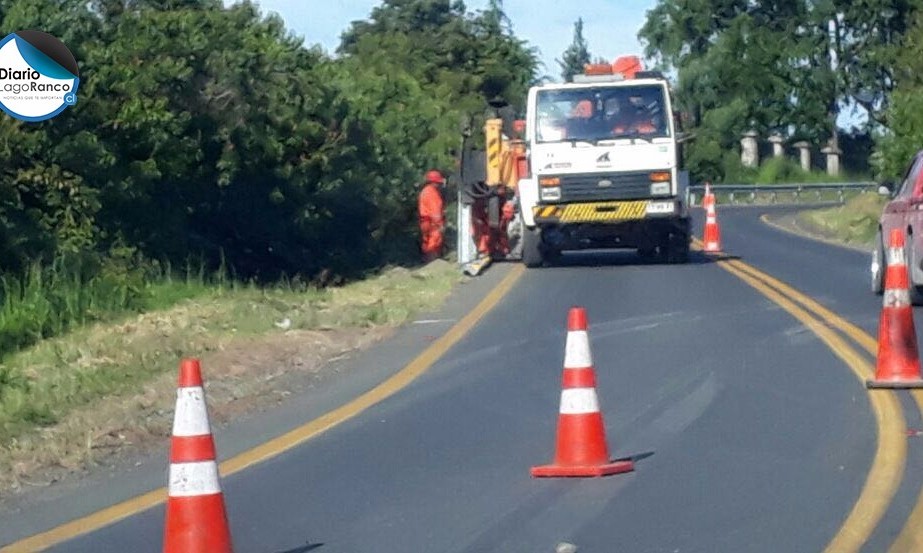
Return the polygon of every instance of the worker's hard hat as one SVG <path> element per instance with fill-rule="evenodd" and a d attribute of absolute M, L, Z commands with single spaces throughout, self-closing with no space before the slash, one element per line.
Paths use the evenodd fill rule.
<path fill-rule="evenodd" d="M 443 175 L 437 170 L 431 170 L 426 173 L 425 180 L 426 178 L 426 183 L 440 183 L 444 181 Z"/>

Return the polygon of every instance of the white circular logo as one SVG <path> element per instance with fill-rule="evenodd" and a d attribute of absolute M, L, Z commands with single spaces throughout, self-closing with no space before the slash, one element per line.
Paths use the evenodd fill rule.
<path fill-rule="evenodd" d="M 65 45 L 55 37 L 38 31 L 18 31 L 7 36 L 0 43 L 0 109 L 18 119 L 26 121 L 42 121 L 58 115 L 68 106 L 76 104 L 76 94 L 79 82 L 76 61 Z"/>

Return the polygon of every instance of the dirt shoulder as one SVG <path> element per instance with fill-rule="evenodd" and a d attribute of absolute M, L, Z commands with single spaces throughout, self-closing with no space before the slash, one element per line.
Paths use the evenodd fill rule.
<path fill-rule="evenodd" d="M 803 211 L 795 213 L 775 214 L 767 215 L 763 218 L 764 222 L 778 229 L 811 239 L 863 252 L 871 252 L 871 245 L 851 243 L 843 238 L 835 231 L 813 223 L 802 215 Z"/>
<path fill-rule="evenodd" d="M 6 430 L 13 437 L 0 451 L 0 503 L 104 471 L 115 471 L 166 447 L 171 431 L 176 389 L 176 365 L 182 357 L 198 357 L 202 363 L 212 426 L 224 425 L 242 416 L 270 409 L 343 369 L 335 361 L 365 350 L 388 338 L 417 314 L 439 308 L 464 279 L 454 263 L 438 261 L 419 269 L 392 269 L 366 282 L 321 293 L 266 293 L 251 291 L 185 302 L 167 311 L 144 314 L 123 323 L 91 327 L 41 344 L 9 361 L 7 369 L 23 375 L 31 385 L 20 401 L 49 402 L 49 390 L 59 393 L 61 406 L 47 405 L 56 422 Z M 8 413 L 16 413 L 17 404 L 5 405 Z"/>
<path fill-rule="evenodd" d="M 871 252 L 878 230 L 878 222 L 887 199 L 877 194 L 863 193 L 848 199 L 845 203 L 831 207 L 768 215 L 764 216 L 763 221 L 780 229 L 820 241 L 864 252 Z"/>

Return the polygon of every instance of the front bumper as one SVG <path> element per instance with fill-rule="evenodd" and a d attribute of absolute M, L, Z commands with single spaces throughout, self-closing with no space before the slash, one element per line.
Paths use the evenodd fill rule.
<path fill-rule="evenodd" d="M 674 200 L 646 200 L 610 201 L 590 202 L 534 206 L 533 213 L 536 225 L 588 223 L 618 223 L 649 218 L 676 218 L 685 216 L 681 202 Z"/>

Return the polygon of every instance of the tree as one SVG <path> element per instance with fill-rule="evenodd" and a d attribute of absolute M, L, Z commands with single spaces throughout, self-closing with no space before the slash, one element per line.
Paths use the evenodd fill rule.
<path fill-rule="evenodd" d="M 498 95 L 517 106 L 523 106 L 528 86 L 534 81 L 538 62 L 536 50 L 515 36 L 499 1 L 490 2 L 487 9 L 475 14 L 466 13 L 463 2 L 444 0 L 385 0 L 381 5 L 373 9 L 368 20 L 355 22 L 342 35 L 338 52 L 346 56 L 366 57 L 378 52 L 387 52 L 390 58 L 423 83 L 449 95 L 448 102 L 461 112 L 475 112 L 483 109 L 487 101 Z"/>
<path fill-rule="evenodd" d="M 460 146 L 460 116 L 481 113 L 496 95 L 522 106 L 538 65 L 535 49 L 514 35 L 500 0 L 493 0 L 485 10 L 470 14 L 459 0 L 386 0 L 367 21 L 356 22 L 346 31 L 336 60 L 289 34 L 278 16 L 263 17 L 251 1 L 227 7 L 219 0 L 0 0 L 0 20 L 7 29 L 41 28 L 64 39 L 78 59 L 81 81 L 78 103 L 53 120 L 29 125 L 4 116 L 0 122 L 0 199 L 0 271 L 19 271 L 35 260 L 46 261 L 67 252 L 84 252 L 104 264 L 112 251 L 182 267 L 192 258 L 214 269 L 223 263 L 243 278 L 275 279 L 283 274 L 352 276 L 372 267 L 415 254 L 413 206 L 417 180 L 424 168 L 453 169 L 452 151 Z"/>
<path fill-rule="evenodd" d="M 898 179 L 911 159 L 920 149 L 923 142 L 923 42 L 920 38 L 923 31 L 923 15 L 917 13 L 902 42 L 902 51 L 896 56 L 893 68 L 893 76 L 896 86 L 890 97 L 885 115 L 886 129 L 876 137 L 876 147 L 875 164 L 880 176 L 889 179 Z"/>
<path fill-rule="evenodd" d="M 574 24 L 573 42 L 563 52 L 561 60 L 556 60 L 561 70 L 561 77 L 566 82 L 572 81 L 574 75 L 583 73 L 585 65 L 591 62 L 591 55 L 588 49 L 588 45 L 583 35 L 583 22 L 581 17 Z"/>
<path fill-rule="evenodd" d="M 646 54 L 677 72 L 677 94 L 681 107 L 688 112 L 698 140 L 689 146 L 690 159 L 703 164 L 699 169 L 712 171 L 721 164 L 722 152 L 734 147 L 741 128 L 780 132 L 792 138 L 804 138 L 817 143 L 836 142 L 839 133 L 836 122 L 845 105 L 859 105 L 869 112 L 872 124 L 880 123 L 895 79 L 893 73 L 895 54 L 917 0 L 874 0 L 859 3 L 846 0 L 791 0 L 772 2 L 753 2 L 718 0 L 661 0 L 650 12 L 639 36 L 646 44 Z M 710 137 L 718 143 L 701 143 L 701 137 Z"/>

